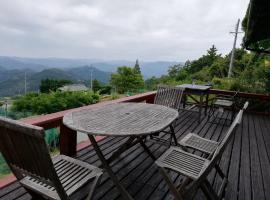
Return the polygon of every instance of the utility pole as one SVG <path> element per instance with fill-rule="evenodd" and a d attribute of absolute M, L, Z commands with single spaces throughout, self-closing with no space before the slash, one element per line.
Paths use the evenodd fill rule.
<path fill-rule="evenodd" d="M 93 82 L 92 78 L 93 72 L 93 68 L 91 64 L 90 69 L 90 87 L 92 92 L 93 90 Z"/>
<path fill-rule="evenodd" d="M 25 71 L 24 78 L 24 92 L 26 96 L 27 90 L 27 84 L 26 77 L 26 73 Z"/>
<path fill-rule="evenodd" d="M 234 56 L 236 44 L 238 33 L 242 33 L 243 32 L 238 32 L 239 27 L 240 19 L 238 19 L 235 29 L 235 32 L 230 32 L 230 33 L 235 35 L 234 39 L 233 48 L 231 53 L 230 62 L 228 74 L 228 78 L 230 78 L 232 74 L 232 70 L 233 66 Z"/>

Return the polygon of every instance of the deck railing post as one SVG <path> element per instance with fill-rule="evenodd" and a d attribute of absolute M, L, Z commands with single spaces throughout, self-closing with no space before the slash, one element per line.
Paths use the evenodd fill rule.
<path fill-rule="evenodd" d="M 77 138 L 77 132 L 73 130 L 70 129 L 61 123 L 60 128 L 60 154 L 61 154 L 69 156 L 74 156 L 76 154 Z"/>
<path fill-rule="evenodd" d="M 150 95 L 152 96 L 148 96 L 145 101 L 147 102 L 145 103 L 153 104 L 154 103 L 155 95 Z"/>

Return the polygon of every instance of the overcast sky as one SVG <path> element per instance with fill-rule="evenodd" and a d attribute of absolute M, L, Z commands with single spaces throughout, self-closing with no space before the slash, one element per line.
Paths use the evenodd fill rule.
<path fill-rule="evenodd" d="M 142 60 L 169 60 L 184 61 L 188 59 L 195 59 L 204 53 L 214 43 L 221 53 L 228 53 L 232 47 L 233 37 L 228 31 L 233 31 L 238 18 L 242 19 L 245 14 L 249 0 L 0 0 L 0 55 L 9 56 L 34 57 L 90 58 L 107 59 L 121 59 L 134 60 L 138 58 Z M 238 47 L 242 38 L 243 33 L 239 38 Z"/>

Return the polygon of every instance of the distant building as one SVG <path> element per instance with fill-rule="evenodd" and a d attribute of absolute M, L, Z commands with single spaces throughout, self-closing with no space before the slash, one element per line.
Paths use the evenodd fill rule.
<path fill-rule="evenodd" d="M 69 84 L 71 85 L 66 85 L 57 89 L 61 90 L 59 91 L 86 91 L 90 89 L 88 88 L 83 84 Z"/>

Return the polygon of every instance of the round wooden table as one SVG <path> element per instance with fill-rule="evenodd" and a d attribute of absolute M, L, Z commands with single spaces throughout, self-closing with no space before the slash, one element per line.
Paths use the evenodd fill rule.
<path fill-rule="evenodd" d="M 75 111 L 66 114 L 63 119 L 63 124 L 73 130 L 88 134 L 88 136 L 94 148 L 104 167 L 112 179 L 118 189 L 124 198 L 125 199 L 133 199 L 120 183 L 111 168 L 109 164 L 123 152 L 134 145 L 140 143 L 144 150 L 149 154 L 151 158 L 155 160 L 155 158 L 142 140 L 147 136 L 161 131 L 172 124 L 178 118 L 178 111 L 161 105 L 141 103 L 117 103 L 108 105 L 98 108 Z M 105 136 L 111 136 L 115 137 L 119 136 L 124 137 L 128 137 L 128 140 L 108 159 L 105 158 L 96 141 L 94 136 L 98 135 Z"/>

